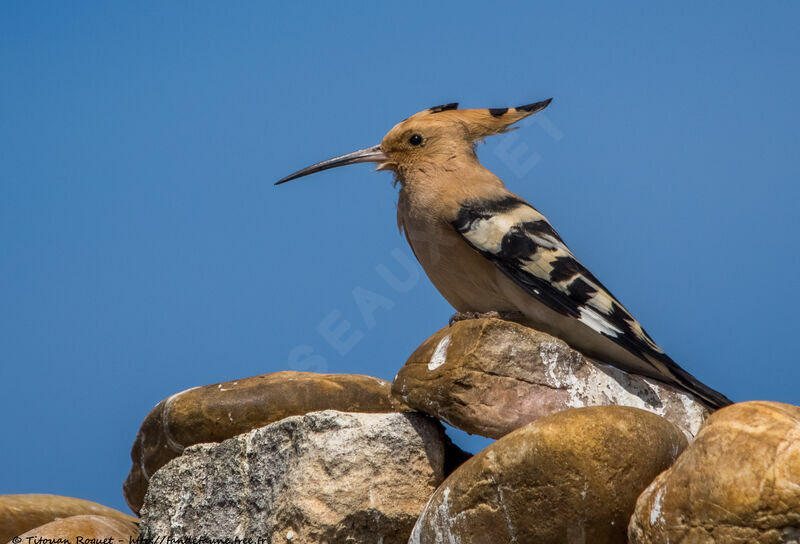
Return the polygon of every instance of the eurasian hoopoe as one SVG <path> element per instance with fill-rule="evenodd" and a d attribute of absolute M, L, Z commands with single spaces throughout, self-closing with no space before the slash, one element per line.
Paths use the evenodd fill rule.
<path fill-rule="evenodd" d="M 690 391 L 714 409 L 732 403 L 728 398 L 698 381 L 667 356 L 609 291 L 574 256 L 542 213 L 506 189 L 503 182 L 479 163 L 475 151 L 476 143 L 489 136 L 506 132 L 511 125 L 547 107 L 551 99 L 515 108 L 458 110 L 455 103 L 425 109 L 393 127 L 378 145 L 321 162 L 281 179 L 278 184 L 330 168 L 364 162 L 377 162 L 379 170 L 391 170 L 400 184 L 397 220 L 423 269 L 439 291 L 461 315 L 492 313 L 521 315 L 524 323 L 560 338 L 582 353 L 633 373 L 648 376 Z"/>

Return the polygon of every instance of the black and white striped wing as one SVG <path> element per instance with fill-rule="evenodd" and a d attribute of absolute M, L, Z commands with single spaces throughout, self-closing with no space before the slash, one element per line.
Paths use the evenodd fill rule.
<path fill-rule="evenodd" d="M 641 350 L 661 351 L 652 341 L 633 318 L 596 278 L 577 260 L 544 216 L 530 205 L 515 197 L 508 197 L 498 201 L 465 203 L 453 225 L 468 243 L 493 263 L 510 278 L 545 305 L 558 312 L 576 318 L 599 333 L 615 339 L 628 333 L 632 336 L 631 343 L 642 343 Z"/>
<path fill-rule="evenodd" d="M 665 369 L 680 382 L 696 390 L 698 384 L 707 390 L 702 393 L 719 395 L 722 399 L 713 399 L 714 403 L 728 401 L 717 392 L 707 388 L 682 369 L 661 350 L 633 317 L 590 271 L 579 262 L 544 216 L 517 196 L 510 195 L 493 201 L 472 201 L 464 203 L 457 217 L 452 224 L 469 245 L 495 264 L 503 273 L 539 301 L 558 313 L 572 317 L 615 342 L 651 366 L 658 375 L 664 375 Z"/>

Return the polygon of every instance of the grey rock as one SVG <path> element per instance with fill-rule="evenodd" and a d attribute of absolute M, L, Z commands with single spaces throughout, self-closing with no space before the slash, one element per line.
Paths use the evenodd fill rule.
<path fill-rule="evenodd" d="M 406 542 L 417 517 L 436 488 L 444 479 L 446 439 L 441 424 L 421 414 L 409 413 L 366 414 L 323 411 L 287 418 L 216 444 L 200 444 L 187 448 L 182 456 L 171 461 L 153 475 L 144 501 L 141 529 L 143 538 L 182 537 L 233 538 L 262 538 L 264 543 L 306 542 L 380 542 L 384 544 Z"/>

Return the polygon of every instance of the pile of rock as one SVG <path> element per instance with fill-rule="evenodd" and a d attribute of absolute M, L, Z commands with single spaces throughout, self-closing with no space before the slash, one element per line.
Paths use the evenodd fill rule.
<path fill-rule="evenodd" d="M 391 384 L 381 379 L 357 375 L 334 375 L 285 371 L 190 389 L 173 395 L 157 404 L 146 417 L 135 440 L 131 454 L 133 466 L 123 486 L 124 495 L 131 509 L 136 513 L 142 507 L 150 476 L 172 459 L 181 455 L 186 447 L 196 444 L 219 442 L 288 417 L 323 410 L 375 413 L 404 411 L 409 409 L 391 393 Z"/>
<path fill-rule="evenodd" d="M 132 450 L 133 467 L 123 487 L 127 502 L 142 517 L 137 529 L 125 514 L 62 508 L 58 514 L 14 515 L 26 523 L 0 527 L 0 542 L 58 517 L 91 525 L 98 536 L 113 530 L 99 528 L 98 515 L 118 533 L 146 539 L 239 539 L 256 543 L 537 543 L 800 542 L 800 407 L 777 403 L 751 402 L 734 405 L 711 414 L 687 392 L 589 360 L 558 339 L 517 324 L 492 318 L 458 322 L 434 334 L 413 353 L 392 384 L 365 376 L 282 372 L 187 390 L 160 402 L 144 420 Z M 467 431 L 499 440 L 472 457 L 450 443 L 440 420 Z"/>

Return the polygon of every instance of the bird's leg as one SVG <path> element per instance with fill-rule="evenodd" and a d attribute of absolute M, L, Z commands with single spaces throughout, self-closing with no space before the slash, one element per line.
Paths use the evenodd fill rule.
<path fill-rule="evenodd" d="M 501 312 L 495 311 L 483 312 L 485 313 L 475 312 L 456 312 L 450 317 L 449 324 L 451 327 L 455 322 L 473 319 L 499 319 L 511 321 L 517 321 L 522 318 L 524 318 L 524 314 L 522 312 L 514 311 L 507 311 Z"/>
<path fill-rule="evenodd" d="M 455 323 L 461 321 L 473 319 L 488 318 L 500 318 L 499 312 L 493 311 L 484 313 L 474 312 L 457 312 L 452 315 L 449 320 L 449 325 L 451 326 Z"/>

